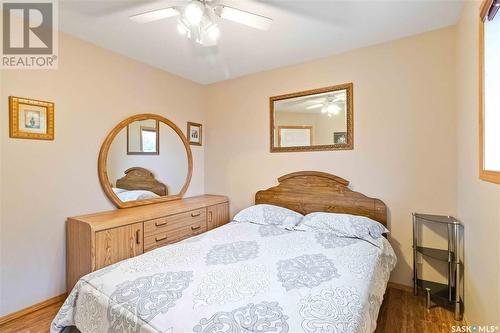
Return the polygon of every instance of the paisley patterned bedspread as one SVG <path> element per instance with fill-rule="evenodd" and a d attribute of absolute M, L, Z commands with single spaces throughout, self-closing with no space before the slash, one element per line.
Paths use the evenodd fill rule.
<path fill-rule="evenodd" d="M 179 243 L 157 249 L 140 256 L 129 259 L 84 276 L 74 288 L 52 323 L 51 333 L 60 332 L 66 327 L 75 326 L 82 332 L 226 332 L 230 333 L 245 332 L 373 332 L 390 272 L 394 267 L 396 258 L 390 244 L 384 239 L 380 248 L 360 239 L 338 237 L 325 232 L 301 231 L 288 231 L 275 226 L 233 222 L 214 230 Z"/>

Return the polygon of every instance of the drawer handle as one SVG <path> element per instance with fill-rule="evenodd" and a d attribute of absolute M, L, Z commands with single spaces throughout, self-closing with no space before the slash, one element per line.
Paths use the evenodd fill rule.
<path fill-rule="evenodd" d="M 157 237 L 155 237 L 155 241 L 157 242 L 167 239 L 167 235 L 164 236 L 159 238 Z"/>
<path fill-rule="evenodd" d="M 135 236 L 136 240 L 136 244 L 139 245 L 140 243 L 140 229 L 138 229 L 137 231 L 136 229 L 136 236 L 135 234 L 136 238 Z"/>
<path fill-rule="evenodd" d="M 155 222 L 155 226 L 157 227 L 162 226 L 168 223 L 166 222 L 168 221 L 163 221 L 165 222 Z"/>
<path fill-rule="evenodd" d="M 191 226 L 191 230 L 193 231 L 197 230 L 201 228 L 201 226 L 198 226 L 194 227 L 196 226 Z"/>
<path fill-rule="evenodd" d="M 192 218 L 193 217 L 196 217 L 201 215 L 201 212 L 199 212 L 193 213 L 195 212 L 191 213 Z"/>

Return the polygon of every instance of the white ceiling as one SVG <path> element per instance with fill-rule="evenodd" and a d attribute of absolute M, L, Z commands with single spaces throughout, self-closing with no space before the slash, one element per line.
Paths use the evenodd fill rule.
<path fill-rule="evenodd" d="M 338 53 L 403 37 L 455 24 L 460 14 L 463 4 L 462 0 L 343 1 L 321 0 L 222 0 L 224 4 L 272 18 L 273 22 L 270 31 L 260 31 L 228 21 L 220 20 L 221 36 L 217 46 L 213 48 L 196 47 L 176 31 L 176 17 L 146 24 L 138 24 L 129 20 L 128 16 L 150 10 L 185 4 L 186 1 L 151 0 L 141 1 L 120 0 L 84 1 L 60 0 L 60 30 L 124 55 L 202 84 L 211 83 L 266 70 L 304 62 Z"/>

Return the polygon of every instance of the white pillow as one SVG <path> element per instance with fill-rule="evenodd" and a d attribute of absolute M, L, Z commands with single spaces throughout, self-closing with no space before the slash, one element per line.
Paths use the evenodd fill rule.
<path fill-rule="evenodd" d="M 265 204 L 258 204 L 260 205 L 255 205 L 242 210 L 233 218 L 234 221 L 241 222 L 249 222 L 264 225 L 273 225 L 287 229 L 292 229 L 301 221 L 304 216 L 303 215 L 289 209 L 277 206 Z"/>
<path fill-rule="evenodd" d="M 343 214 L 319 212 L 307 214 L 303 219 L 300 224 L 293 229 L 298 230 L 308 230 L 330 232 L 340 237 L 348 237 L 362 239 L 371 243 L 377 246 L 379 245 L 377 240 L 381 238 L 384 233 L 389 233 L 389 231 L 380 223 L 367 217 L 347 214 Z"/>
<path fill-rule="evenodd" d="M 144 200 L 149 199 L 158 198 L 159 196 L 153 192 L 145 190 L 129 190 L 131 191 L 126 191 L 118 193 L 117 194 L 118 198 L 122 201 L 125 202 L 139 200 Z"/>
<path fill-rule="evenodd" d="M 117 194 L 122 193 L 126 191 L 125 189 L 118 188 L 114 188 L 114 186 L 112 189 L 115 194 Z"/>

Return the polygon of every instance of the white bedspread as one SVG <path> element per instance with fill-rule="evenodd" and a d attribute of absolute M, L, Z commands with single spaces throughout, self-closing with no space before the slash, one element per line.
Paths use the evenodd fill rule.
<path fill-rule="evenodd" d="M 59 332 L 68 326 L 75 326 L 82 332 L 246 332 L 373 332 L 390 272 L 395 266 L 396 258 L 390 244 L 384 239 L 381 248 L 362 240 L 350 238 L 341 238 L 328 233 L 315 231 L 288 231 L 275 226 L 233 222 L 217 229 L 179 243 L 164 247 L 96 271 L 80 279 L 52 323 L 51 332 Z"/>
<path fill-rule="evenodd" d="M 144 200 L 157 198 L 161 197 L 155 193 L 151 191 L 145 190 L 122 190 L 124 191 L 116 192 L 115 190 L 115 193 L 122 202 L 125 202 L 139 200 Z"/>

